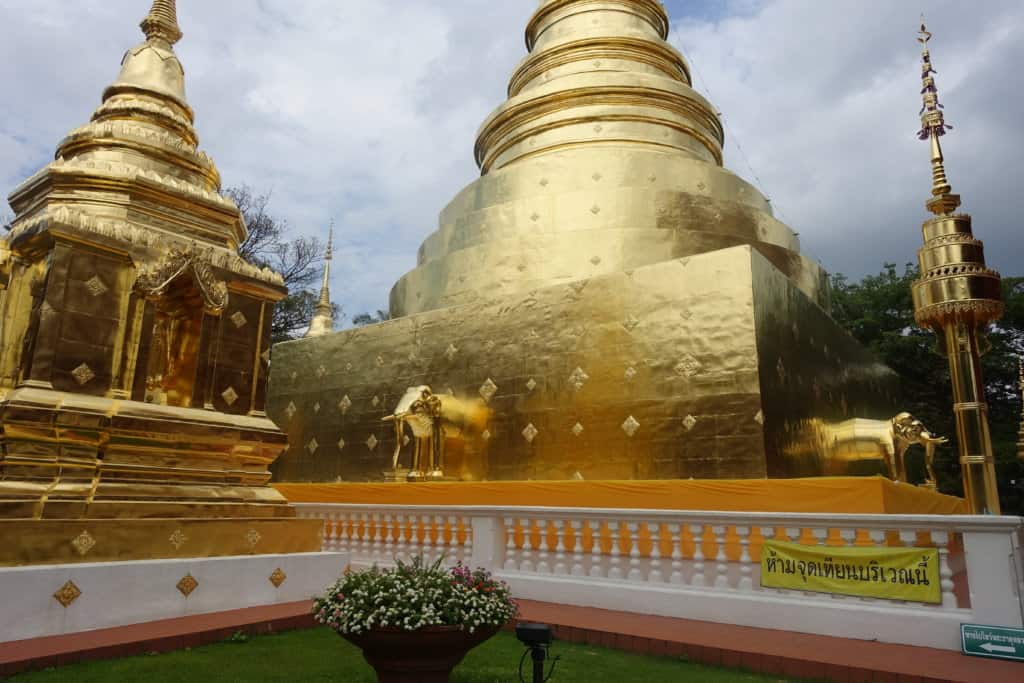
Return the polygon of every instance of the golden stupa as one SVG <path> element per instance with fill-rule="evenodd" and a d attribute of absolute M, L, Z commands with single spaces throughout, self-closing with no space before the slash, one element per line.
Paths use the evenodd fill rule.
<path fill-rule="evenodd" d="M 198 150 L 192 111 L 185 98 L 183 69 L 171 46 L 181 38 L 173 0 L 157 0 L 141 24 L 146 41 L 126 52 L 118 78 L 108 89 L 89 123 L 70 132 L 58 145 L 55 160 L 16 188 L 8 199 L 17 216 L 0 249 L 0 536 L 0 564 L 168 558 L 320 550 L 319 522 L 294 519 L 295 511 L 269 484 L 268 467 L 285 447 L 285 438 L 264 413 L 272 306 L 286 294 L 280 275 L 244 262 L 236 252 L 247 231 L 237 207 L 219 194 L 220 176 L 210 157 Z"/>
<path fill-rule="evenodd" d="M 370 481 L 388 478 L 396 450 L 401 468 L 410 460 L 408 437 L 384 420 L 413 387 L 430 387 L 434 396 L 450 395 L 479 418 L 448 435 L 444 476 L 460 480 L 754 478 L 821 474 L 833 470 L 816 444 L 828 425 L 857 417 L 890 418 L 894 374 L 876 361 L 830 318 L 826 274 L 801 252 L 796 233 L 775 218 L 764 195 L 722 166 L 723 128 L 713 105 L 693 90 L 687 61 L 668 42 L 668 16 L 656 0 L 544 0 L 525 29 L 528 54 L 511 76 L 508 99 L 482 124 L 474 151 L 482 173 L 441 212 L 440 225 L 419 248 L 417 265 L 391 289 L 390 322 L 282 344 L 275 348 L 268 412 L 289 435 L 289 449 L 274 468 L 279 481 Z"/>

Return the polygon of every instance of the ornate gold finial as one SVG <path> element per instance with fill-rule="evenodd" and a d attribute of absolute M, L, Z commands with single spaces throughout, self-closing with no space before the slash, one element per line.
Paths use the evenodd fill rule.
<path fill-rule="evenodd" d="M 162 40 L 171 46 L 179 41 L 183 35 L 178 25 L 176 13 L 176 0 L 155 0 L 149 12 L 139 25 L 148 40 Z"/>
<path fill-rule="evenodd" d="M 968 507 L 973 514 L 999 514 L 1000 507 L 988 421 L 981 361 L 985 325 L 1001 317 L 1003 310 L 1000 275 L 986 267 L 982 243 L 973 236 L 970 215 L 952 212 L 960 205 L 960 195 L 953 194 L 945 173 L 939 139 L 950 127 L 945 123 L 934 79 L 928 44 L 931 37 L 922 18 L 918 41 L 922 44 L 922 99 L 920 140 L 930 140 L 933 177 L 932 197 L 925 205 L 935 215 L 921 226 L 924 244 L 918 252 L 920 278 L 912 284 L 915 319 L 920 327 L 933 329 L 940 338 L 939 347 L 949 362 L 961 468 Z"/>
<path fill-rule="evenodd" d="M 933 176 L 932 197 L 926 204 L 928 210 L 937 215 L 946 215 L 955 210 L 960 204 L 960 195 L 953 194 L 944 169 L 944 159 L 939 140 L 952 127 L 944 122 L 943 106 L 939 101 L 938 93 L 934 78 L 935 71 L 931 63 L 928 43 L 933 36 L 927 29 L 922 14 L 918 41 L 922 44 L 922 88 L 921 92 L 923 103 L 920 111 L 922 128 L 918 133 L 919 139 L 931 141 L 931 159 Z"/>

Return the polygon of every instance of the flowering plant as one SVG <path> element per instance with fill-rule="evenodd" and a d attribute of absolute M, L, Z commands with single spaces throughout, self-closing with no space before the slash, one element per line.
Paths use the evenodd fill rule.
<path fill-rule="evenodd" d="M 483 567 L 473 570 L 461 563 L 449 569 L 442 567 L 442 557 L 431 565 L 425 565 L 422 557 L 417 556 L 409 564 L 399 561 L 394 569 L 381 569 L 376 566 L 364 571 L 346 573 L 314 601 L 313 613 L 316 620 L 343 634 L 358 634 L 376 628 L 393 628 L 411 631 L 430 626 L 456 626 L 471 633 L 481 626 L 502 626 L 515 616 L 518 609 L 505 582 L 496 580 Z"/>

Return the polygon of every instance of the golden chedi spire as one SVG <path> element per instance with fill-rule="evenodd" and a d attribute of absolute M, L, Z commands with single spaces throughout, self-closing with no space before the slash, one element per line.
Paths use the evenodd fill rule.
<path fill-rule="evenodd" d="M 273 305 L 287 294 L 280 275 L 244 261 L 237 250 L 247 231 L 237 206 L 220 195 L 220 177 L 211 159 L 198 149 L 192 111 L 185 99 L 184 72 L 171 46 L 181 37 L 173 1 L 157 0 L 141 24 L 146 40 L 125 53 L 120 72 L 88 124 L 69 132 L 57 147 L 56 159 L 21 184 L 8 198 L 16 216 L 0 253 L 0 536 L 14 540 L 0 549 L 0 564 L 147 559 L 180 555 L 167 538 L 191 539 L 182 556 L 251 554 L 258 538 L 260 552 L 319 549 L 318 527 L 306 527 L 269 483 L 269 467 L 285 447 L 286 437 L 264 414 Z M 87 558 L 62 540 L 88 526 L 97 541 Z"/>
<path fill-rule="evenodd" d="M 140 24 L 146 39 L 125 53 L 117 79 L 103 91 L 102 102 L 87 124 L 69 132 L 56 148 L 55 160 L 18 186 L 8 198 L 16 216 L 8 241 L 14 246 L 61 225 L 85 231 L 122 249 L 128 243 L 134 249 L 161 250 L 171 245 L 186 249 L 193 244 L 226 268 L 251 275 L 274 285 L 282 284 L 279 275 L 255 268 L 237 258 L 237 249 L 247 234 L 242 216 L 233 202 L 220 194 L 220 175 L 212 159 L 199 149 L 193 114 L 185 95 L 184 70 L 172 46 L 181 36 L 173 0 L 156 0 Z"/>
<path fill-rule="evenodd" d="M 986 398 L 981 371 L 982 338 L 985 326 L 1001 317 L 1003 310 L 1000 275 L 986 266 L 982 242 L 973 237 L 970 215 L 954 212 L 960 204 L 960 196 L 953 193 L 946 174 L 940 140 L 951 127 L 945 122 L 928 45 L 932 37 L 922 20 L 918 41 L 922 44 L 922 98 L 920 139 L 929 141 L 933 176 L 931 195 L 925 206 L 935 216 L 924 222 L 922 229 L 924 244 L 918 253 L 920 277 L 912 286 L 916 322 L 922 327 L 934 330 L 939 340 L 939 347 L 949 360 L 961 466 L 969 508 L 975 513 L 999 514 L 999 503 L 988 423 Z"/>
<path fill-rule="evenodd" d="M 178 42 L 182 37 L 182 33 L 178 25 L 176 9 L 176 0 L 154 0 L 152 8 L 139 25 L 149 41 L 160 40 L 172 45 Z"/>
<path fill-rule="evenodd" d="M 525 31 L 528 53 L 509 79 L 508 98 L 481 125 L 474 152 L 482 177 L 463 190 L 441 213 L 439 228 L 422 243 L 416 268 L 395 283 L 391 297 L 392 317 L 480 301 L 744 244 L 753 245 L 812 299 L 824 304 L 821 269 L 801 255 L 796 234 L 772 216 L 770 204 L 755 188 L 722 167 L 723 129 L 714 106 L 691 87 L 690 66 L 666 40 L 669 30 L 667 13 L 657 0 L 545 0 L 534 13 Z"/>
<path fill-rule="evenodd" d="M 305 336 L 310 337 L 323 336 L 333 331 L 334 322 L 333 313 L 329 290 L 330 267 L 332 258 L 333 240 L 333 222 L 329 232 L 329 238 L 325 255 L 321 286 L 318 300 L 310 326 Z"/>

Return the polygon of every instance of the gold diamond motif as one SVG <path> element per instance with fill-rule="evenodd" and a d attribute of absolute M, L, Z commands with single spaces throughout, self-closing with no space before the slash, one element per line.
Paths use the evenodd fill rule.
<path fill-rule="evenodd" d="M 383 356 L 379 355 L 376 358 L 376 364 L 380 367 L 384 367 L 385 363 Z"/>
<path fill-rule="evenodd" d="M 346 393 L 338 404 L 338 408 L 343 416 L 345 415 L 352 406 L 352 401 Z"/>
<path fill-rule="evenodd" d="M 96 275 L 94 275 L 84 283 L 87 290 L 94 297 L 99 296 L 107 292 L 108 288 L 103 281 Z"/>
<path fill-rule="evenodd" d="M 532 443 L 532 442 L 540 432 L 530 423 L 521 431 L 522 435 L 528 443 Z"/>
<path fill-rule="evenodd" d="M 87 530 L 83 530 L 78 536 L 73 539 L 71 543 L 80 556 L 84 556 L 95 546 L 96 542 L 92 535 Z"/>
<path fill-rule="evenodd" d="M 294 402 L 289 402 L 288 406 L 286 407 L 285 412 L 288 418 L 292 419 L 297 411 L 297 407 L 295 406 Z"/>
<path fill-rule="evenodd" d="M 459 349 L 453 344 L 450 344 L 444 353 L 445 356 L 449 362 L 452 362 L 458 353 Z"/>
<path fill-rule="evenodd" d="M 686 430 L 689 431 L 693 429 L 697 422 L 697 420 L 692 414 L 688 414 L 683 420 L 683 425 Z"/>
<path fill-rule="evenodd" d="M 321 406 L 319 402 L 317 401 L 314 405 L 313 407 L 314 413 L 319 413 Z"/>
<path fill-rule="evenodd" d="M 636 377 L 637 371 L 634 367 L 630 366 L 625 370 L 624 376 L 627 381 L 630 381 Z"/>
<path fill-rule="evenodd" d="M 480 396 L 488 403 L 496 393 L 498 389 L 497 385 L 489 377 L 481 386 L 479 390 Z"/>
<path fill-rule="evenodd" d="M 759 410 L 754 417 L 754 421 L 760 425 L 764 425 L 764 418 L 763 411 Z"/>
<path fill-rule="evenodd" d="M 629 416 L 621 426 L 622 430 L 630 437 L 634 436 L 641 424 L 632 416 Z"/>
<path fill-rule="evenodd" d="M 537 385 L 537 382 L 532 378 L 531 378 L 527 381 L 526 386 L 527 390 L 530 392 L 534 391 Z"/>
<path fill-rule="evenodd" d="M 701 371 L 702 365 L 695 357 L 690 354 L 686 354 L 674 368 L 675 372 L 681 376 L 688 378 L 691 378 L 696 375 Z"/>
<path fill-rule="evenodd" d="M 311 455 L 314 454 L 319 447 L 319 445 L 315 437 L 309 441 L 307 445 L 307 449 Z"/>
<path fill-rule="evenodd" d="M 71 373 L 78 383 L 83 386 L 92 380 L 96 376 L 86 363 L 82 363 Z"/>
<path fill-rule="evenodd" d="M 366 444 L 369 450 L 374 451 L 379 442 L 375 436 L 371 434 L 369 438 L 367 439 Z"/>
<path fill-rule="evenodd" d="M 582 368 L 578 367 L 572 372 L 569 378 L 569 385 L 577 392 L 581 390 L 585 384 L 590 378 Z"/>
<path fill-rule="evenodd" d="M 250 528 L 245 535 L 245 539 L 250 548 L 254 549 L 259 542 L 261 538 L 260 534 L 255 528 Z"/>
<path fill-rule="evenodd" d="M 52 595 L 64 608 L 69 607 L 77 598 L 81 596 L 82 592 L 73 581 L 69 580 Z"/>
<path fill-rule="evenodd" d="M 173 532 L 169 538 L 170 542 L 176 550 L 179 550 L 185 543 L 188 539 L 180 527 Z"/>
<path fill-rule="evenodd" d="M 231 323 L 232 321 L 236 328 L 240 328 L 247 324 L 247 319 L 242 311 L 237 311 L 230 316 Z"/>
<path fill-rule="evenodd" d="M 634 315 L 630 314 L 623 323 L 623 327 L 628 331 L 631 332 L 638 326 L 640 322 L 638 318 Z"/>
<path fill-rule="evenodd" d="M 577 422 L 572 428 L 572 432 L 577 438 L 584 432 L 584 428 L 581 423 Z"/>
<path fill-rule="evenodd" d="M 232 406 L 236 402 L 238 398 L 238 394 L 232 387 L 228 387 L 221 395 L 223 399 L 228 406 Z"/>
<path fill-rule="evenodd" d="M 193 591 L 198 587 L 199 583 L 190 573 L 188 573 L 177 582 L 176 587 L 185 598 L 188 598 Z"/>
<path fill-rule="evenodd" d="M 272 573 L 267 579 L 274 585 L 275 589 L 279 587 L 283 584 L 287 577 L 287 576 L 278 566 Z"/>
<path fill-rule="evenodd" d="M 345 440 L 343 438 L 339 438 L 337 445 L 339 449 L 339 450 L 343 450 L 346 444 Z"/>
<path fill-rule="evenodd" d="M 372 398 L 371 403 L 373 407 L 375 407 L 379 406 L 380 402 L 380 398 L 376 395 Z"/>
<path fill-rule="evenodd" d="M 405 434 L 403 434 L 402 441 L 402 445 L 405 446 L 409 444 L 410 440 L 409 436 Z"/>

